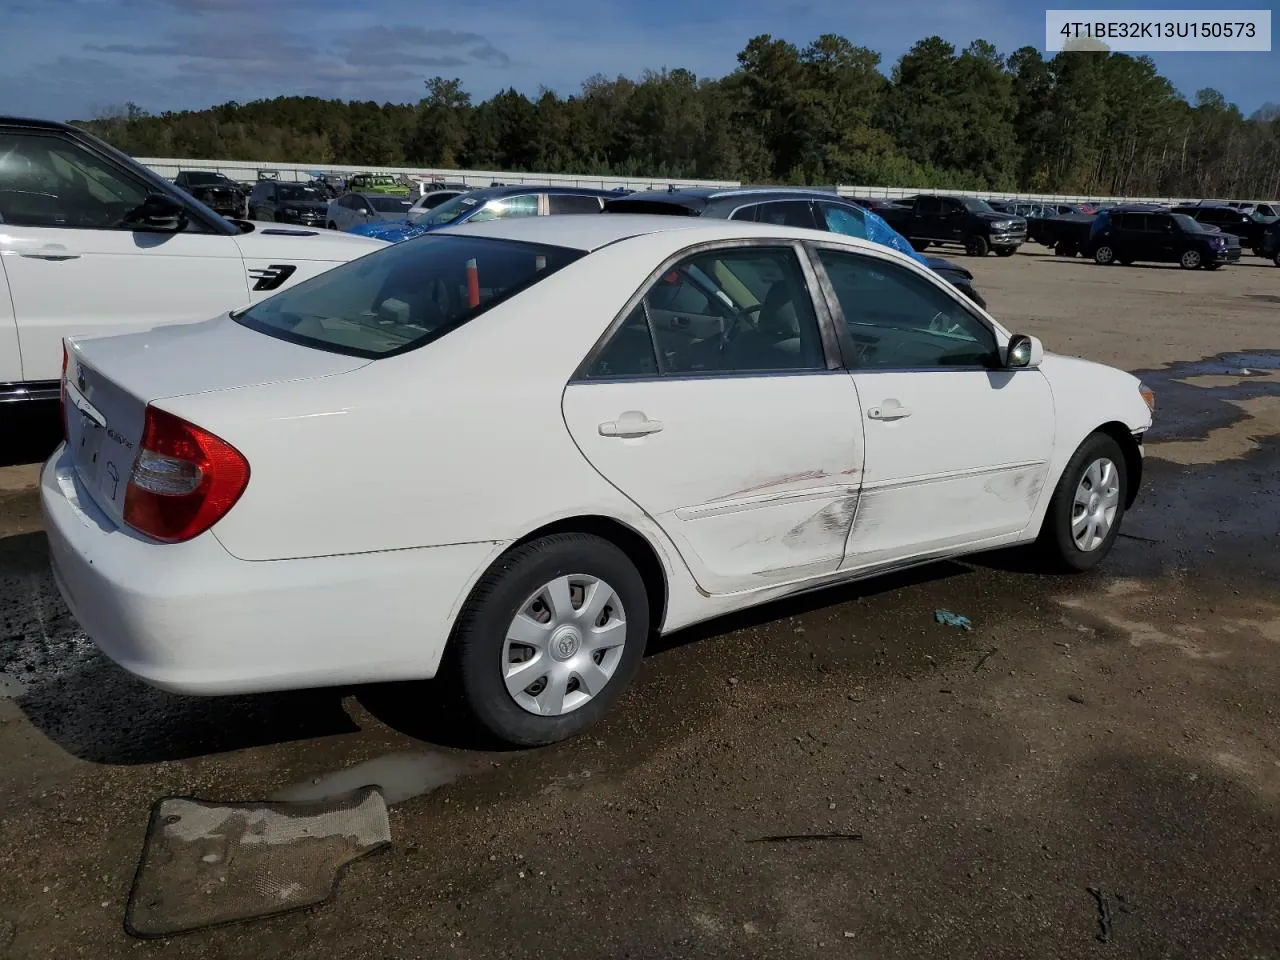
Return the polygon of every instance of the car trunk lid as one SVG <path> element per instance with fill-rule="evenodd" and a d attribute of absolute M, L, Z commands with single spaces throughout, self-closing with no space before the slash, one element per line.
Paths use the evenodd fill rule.
<path fill-rule="evenodd" d="M 170 325 L 135 334 L 69 341 L 66 377 L 66 439 L 80 483 L 97 505 L 116 523 L 122 522 L 125 493 L 142 437 L 147 404 L 169 398 L 281 382 L 341 375 L 368 364 L 369 360 L 321 351 L 257 333 L 226 316 L 202 323 Z"/>

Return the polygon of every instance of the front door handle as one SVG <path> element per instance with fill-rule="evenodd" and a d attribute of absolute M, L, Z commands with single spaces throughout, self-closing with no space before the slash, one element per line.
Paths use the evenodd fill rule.
<path fill-rule="evenodd" d="M 890 398 L 882 402 L 880 406 L 870 408 L 867 415 L 869 419 L 889 421 L 902 419 L 911 416 L 911 411 L 900 403 L 897 399 Z"/>
<path fill-rule="evenodd" d="M 69 252 L 66 247 L 59 244 L 49 244 L 28 252 L 22 252 L 20 257 L 53 261 L 64 261 L 79 258 L 81 254 Z"/>
<path fill-rule="evenodd" d="M 661 431 L 664 426 L 662 422 L 649 419 L 643 412 L 635 411 L 626 411 L 615 421 L 610 421 L 599 424 L 599 432 L 601 436 L 623 438 L 640 437 Z"/>

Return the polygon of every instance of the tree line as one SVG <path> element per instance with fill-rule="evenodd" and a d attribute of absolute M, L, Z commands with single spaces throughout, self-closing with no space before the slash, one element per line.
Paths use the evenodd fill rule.
<path fill-rule="evenodd" d="M 417 105 L 288 97 L 151 115 L 131 103 L 83 124 L 131 155 L 300 163 L 430 167 L 594 174 L 663 179 L 727 179 L 753 183 L 888 185 L 1071 194 L 1269 199 L 1280 196 L 1280 109 L 1270 104 L 1247 118 L 1215 89 L 1200 89 L 1189 102 L 1156 69 L 1150 58 L 1105 52 L 1064 52 L 1047 59 L 1031 46 L 1004 57 L 987 41 L 977 40 L 961 50 L 936 35 L 917 42 L 885 77 L 879 53 L 828 33 L 802 48 L 765 34 L 751 39 L 737 56 L 738 68 L 721 78 L 700 78 L 684 69 L 649 71 L 639 78 L 593 76 L 567 98 L 545 88 L 531 98 L 511 88 L 476 103 L 457 79 L 431 77 Z"/>

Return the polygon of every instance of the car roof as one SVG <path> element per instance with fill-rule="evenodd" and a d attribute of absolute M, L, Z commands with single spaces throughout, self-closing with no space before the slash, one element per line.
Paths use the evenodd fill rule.
<path fill-rule="evenodd" d="M 616 242 L 643 236 L 670 234 L 679 246 L 723 240 L 765 238 L 785 240 L 819 239 L 878 252 L 887 251 L 905 259 L 910 259 L 883 246 L 844 235 L 809 229 L 731 220 L 644 214 L 575 214 L 501 219 L 448 227 L 431 233 L 481 236 L 557 246 L 590 252 Z"/>
<path fill-rule="evenodd" d="M 659 202 L 686 207 L 690 209 L 701 209 L 714 200 L 736 197 L 794 197 L 798 199 L 842 199 L 851 202 L 849 198 L 841 198 L 834 188 L 828 189 L 808 187 L 762 186 L 749 186 L 745 187 L 719 188 L 706 187 L 639 191 L 628 194 L 608 193 L 614 199 L 624 202 Z"/>

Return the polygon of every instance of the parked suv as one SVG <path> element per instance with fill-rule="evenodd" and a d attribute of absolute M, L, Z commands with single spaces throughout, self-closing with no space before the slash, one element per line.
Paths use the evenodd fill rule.
<path fill-rule="evenodd" d="M 1194 219 L 1184 214 L 1165 211 L 1127 211 L 1110 214 L 1089 242 L 1089 253 L 1099 265 L 1109 265 L 1117 262 L 1127 265 L 1139 260 L 1146 261 L 1177 263 L 1184 269 L 1215 269 L 1225 263 L 1238 262 L 1240 258 L 1240 241 L 1233 235 L 1221 232 L 1209 232 Z"/>
<path fill-rule="evenodd" d="M 58 399 L 64 336 L 112 334 L 207 318 L 263 299 L 278 290 L 384 246 L 364 238 L 224 219 L 202 202 L 84 130 L 56 122 L 0 117 L 0 291 L 0 401 Z"/>
<path fill-rule="evenodd" d="M 180 171 L 174 179 L 174 185 L 194 197 L 219 214 L 228 217 L 242 217 L 246 215 L 246 195 L 242 185 L 221 173 L 202 171 Z"/>
<path fill-rule="evenodd" d="M 850 235 L 896 249 L 931 268 L 978 305 L 985 308 L 986 302 L 973 285 L 973 273 L 953 262 L 920 254 L 875 212 L 870 211 L 857 202 L 857 198 L 845 198 L 832 191 L 790 188 L 692 188 L 687 190 L 640 192 L 610 200 L 605 205 L 605 213 L 640 213 L 700 216 L 781 224 Z"/>
<path fill-rule="evenodd" d="M 1236 208 L 1223 205 L 1184 205 L 1173 208 L 1173 212 L 1191 217 L 1201 224 L 1219 228 L 1222 232 L 1232 234 L 1238 237 L 1241 246 L 1251 248 L 1257 255 L 1262 255 L 1262 239 L 1267 220 L 1259 219 Z"/>
<path fill-rule="evenodd" d="M 305 184 L 263 180 L 256 184 L 249 198 L 249 219 L 313 226 L 325 226 L 327 206 L 330 199 L 320 187 Z"/>

